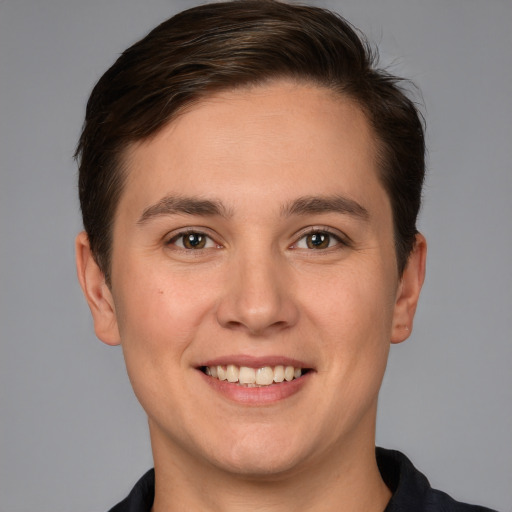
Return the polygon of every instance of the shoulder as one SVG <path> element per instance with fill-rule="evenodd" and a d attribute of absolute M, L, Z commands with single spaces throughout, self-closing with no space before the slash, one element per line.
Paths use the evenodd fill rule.
<path fill-rule="evenodd" d="M 462 503 L 455 500 L 445 493 L 432 488 L 428 480 L 421 472 L 417 470 L 408 458 L 400 452 L 393 450 L 386 450 L 378 447 L 376 452 L 378 465 L 383 479 L 393 494 L 385 512 L 404 512 L 413 510 L 417 512 L 497 512 L 484 507 Z"/>
<path fill-rule="evenodd" d="M 150 512 L 154 499 L 155 478 L 154 473 L 154 469 L 151 469 L 142 476 L 135 485 L 128 496 L 122 501 L 109 510 L 109 512 Z"/>
<path fill-rule="evenodd" d="M 383 479 L 393 494 L 391 499 L 384 512 L 497 512 L 487 508 L 458 502 L 445 493 L 432 488 L 428 480 L 421 472 L 417 470 L 408 458 L 400 452 L 393 450 L 388 450 L 377 448 L 376 453 L 378 465 Z M 109 512 L 150 512 L 154 498 L 154 489 L 155 483 L 154 470 L 152 469 L 143 475 L 125 499 L 112 508 Z"/>
<path fill-rule="evenodd" d="M 445 512 L 497 512 L 482 506 L 463 503 L 456 501 L 444 492 L 434 489 L 430 489 L 425 504 L 425 512 L 436 511 Z"/>

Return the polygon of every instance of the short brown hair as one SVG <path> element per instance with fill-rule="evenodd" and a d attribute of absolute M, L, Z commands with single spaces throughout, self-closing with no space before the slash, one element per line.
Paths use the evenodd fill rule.
<path fill-rule="evenodd" d="M 220 90 L 261 83 L 280 78 L 288 78 L 325 87 L 353 100 L 361 107 L 375 133 L 381 181 L 390 199 L 393 215 L 395 244 L 398 269 L 401 275 L 415 242 L 416 220 L 420 206 L 425 167 L 424 160 L 425 147 L 422 118 L 401 87 L 402 80 L 376 68 L 376 55 L 364 38 L 341 16 L 319 7 L 286 4 L 275 0 L 244 0 L 209 4 L 184 11 L 164 22 L 124 52 L 96 84 L 88 101 L 84 126 L 75 155 L 79 163 L 79 194 L 84 225 L 94 255 L 109 284 L 113 221 L 126 177 L 121 164 L 123 153 L 129 144 L 149 137 L 173 119 L 180 110 L 203 97 Z"/>

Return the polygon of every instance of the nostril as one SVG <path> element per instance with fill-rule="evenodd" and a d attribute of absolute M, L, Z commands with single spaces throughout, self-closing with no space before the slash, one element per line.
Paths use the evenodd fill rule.
<path fill-rule="evenodd" d="M 226 327 L 232 330 L 248 330 L 242 322 L 234 321 L 229 321 L 225 323 L 225 327 Z"/>
<path fill-rule="evenodd" d="M 278 321 L 270 324 L 264 323 L 259 324 L 255 322 L 244 324 L 246 323 L 235 321 L 230 321 L 223 324 L 226 328 L 237 331 L 242 331 L 247 332 L 251 335 L 255 336 L 259 336 L 264 334 L 268 334 L 273 331 L 279 331 L 288 327 L 289 326 L 288 322 L 284 321 Z"/>

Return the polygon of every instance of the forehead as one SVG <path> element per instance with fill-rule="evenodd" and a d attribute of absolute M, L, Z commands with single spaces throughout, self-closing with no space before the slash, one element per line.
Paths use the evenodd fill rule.
<path fill-rule="evenodd" d="M 155 201 L 160 193 L 224 198 L 228 194 L 228 202 L 259 200 L 263 193 L 277 202 L 286 196 L 321 195 L 336 193 L 363 198 L 373 188 L 379 188 L 374 135 L 363 112 L 354 102 L 327 89 L 311 85 L 281 81 L 264 85 L 221 92 L 210 96 L 194 104 L 149 139 L 132 145 L 126 152 L 127 185 L 123 195 L 143 207 Z"/>

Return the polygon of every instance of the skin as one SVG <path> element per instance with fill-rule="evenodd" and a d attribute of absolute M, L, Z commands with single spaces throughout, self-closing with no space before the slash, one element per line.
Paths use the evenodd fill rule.
<path fill-rule="evenodd" d="M 77 272 L 92 312 L 97 336 L 108 345 L 121 344 L 134 391 L 148 415 L 156 472 L 155 510 L 263 510 L 382 511 L 391 496 L 377 469 L 374 450 L 377 400 L 390 345 L 408 338 L 424 275 L 426 242 L 420 234 L 402 277 L 397 274 L 390 202 L 378 178 L 374 148 L 374 136 L 361 110 L 347 99 L 312 85 L 279 81 L 262 86 L 223 92 L 199 102 L 148 140 L 133 145 L 126 153 L 128 180 L 117 211 L 114 226 L 111 288 L 107 287 L 83 233 L 77 237 Z M 207 361 L 243 358 L 291 358 L 311 370 L 291 396 L 248 394 L 245 398 L 220 392 L 198 368 Z M 304 197 L 329 198 L 342 197 L 353 208 L 298 211 L 289 205 Z M 219 211 L 180 212 L 163 206 L 176 205 L 176 196 L 212 201 Z M 203 250 L 183 247 L 183 229 L 208 235 Z M 312 228 L 328 239 L 326 248 L 311 248 Z"/>

